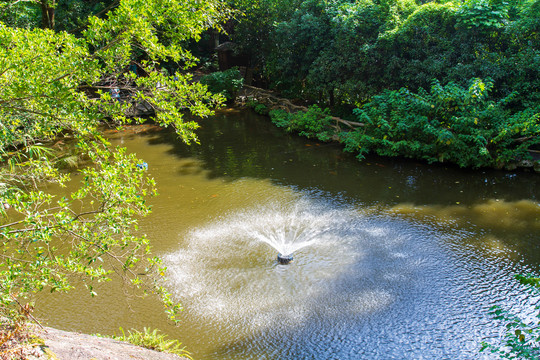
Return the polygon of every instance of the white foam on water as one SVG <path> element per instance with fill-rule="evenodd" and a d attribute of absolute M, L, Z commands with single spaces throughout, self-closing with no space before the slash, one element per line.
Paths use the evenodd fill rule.
<path fill-rule="evenodd" d="M 176 295 L 189 311 L 213 321 L 240 322 L 253 327 L 266 326 L 277 318 L 299 324 L 307 317 L 310 310 L 310 303 L 327 290 L 330 282 L 351 270 L 350 266 L 363 254 L 353 245 L 362 234 L 355 230 L 351 231 L 351 225 L 363 217 L 353 209 L 337 209 L 303 199 L 297 199 L 287 203 L 268 203 L 227 214 L 203 226 L 192 229 L 183 237 L 184 246 L 176 252 L 164 257 L 169 273 L 170 287 L 175 290 Z M 276 260 L 278 252 L 284 254 L 294 254 L 294 261 L 288 265 L 279 265 Z"/>
<path fill-rule="evenodd" d="M 314 319 L 345 319 L 358 316 L 366 316 L 388 308 L 416 276 L 419 269 L 425 267 L 422 253 L 406 249 L 416 237 L 414 229 L 405 223 L 376 216 L 349 205 L 340 206 L 320 200 L 300 197 L 287 202 L 269 202 L 227 213 L 181 235 L 180 248 L 175 252 L 163 257 L 168 268 L 169 288 L 186 309 L 185 313 L 195 322 L 202 321 L 224 331 L 236 331 L 240 337 L 280 324 L 284 326 L 302 326 Z M 294 259 L 291 264 L 282 265 L 277 262 L 277 252 L 284 254 L 293 253 Z"/>

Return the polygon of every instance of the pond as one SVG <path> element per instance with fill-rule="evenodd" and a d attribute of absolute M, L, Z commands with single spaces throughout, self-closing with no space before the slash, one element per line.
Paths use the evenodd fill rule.
<path fill-rule="evenodd" d="M 372 158 L 360 163 L 353 156 L 343 153 L 339 145 L 322 143 L 284 134 L 266 119 L 250 112 L 229 110 L 201 122 L 200 145 L 184 146 L 168 130 L 138 135 L 130 132 L 109 133 L 113 143 L 125 146 L 149 164 L 148 172 L 156 179 L 160 196 L 152 199 L 153 213 L 141 222 L 141 229 L 151 239 L 155 254 L 163 258 L 169 270 L 167 286 L 184 307 L 179 328 L 168 323 L 159 303 L 153 298 L 138 299 L 120 284 L 103 284 L 97 288 L 98 296 L 92 299 L 83 288 L 67 294 L 50 294 L 37 299 L 38 314 L 49 326 L 88 333 L 119 334 L 119 328 L 161 328 L 169 337 L 179 339 L 197 359 L 346 359 L 357 358 L 384 359 L 477 359 L 481 341 L 500 337 L 504 328 L 487 313 L 495 303 L 527 316 L 537 299 L 530 298 L 512 276 L 537 271 L 540 261 L 540 194 L 537 174 L 480 170 L 474 171 L 404 160 Z M 277 252 L 268 242 L 297 246 L 292 263 L 283 266 L 276 261 Z"/>

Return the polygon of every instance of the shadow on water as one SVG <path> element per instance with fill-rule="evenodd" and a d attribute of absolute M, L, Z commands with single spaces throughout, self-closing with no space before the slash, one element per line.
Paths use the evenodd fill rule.
<path fill-rule="evenodd" d="M 511 201 L 526 199 L 539 200 L 538 174 L 524 172 L 518 173 L 486 169 L 480 170 L 460 169 L 451 165 L 428 164 L 404 159 L 391 159 L 371 157 L 360 163 L 353 155 L 342 152 L 342 145 L 314 141 L 287 134 L 270 123 L 269 119 L 247 111 L 230 111 L 202 121 L 198 134 L 201 145 L 186 146 L 178 140 L 175 134 L 150 138 L 149 144 L 171 143 L 170 153 L 182 158 L 191 157 L 202 162 L 187 164 L 181 171 L 185 174 L 202 167 L 210 178 L 224 178 L 231 180 L 247 177 L 270 180 L 279 185 L 292 185 L 301 189 L 313 188 L 333 193 L 342 192 L 349 197 L 360 198 L 366 205 L 410 203 L 421 205 L 472 205 L 491 199 Z"/>

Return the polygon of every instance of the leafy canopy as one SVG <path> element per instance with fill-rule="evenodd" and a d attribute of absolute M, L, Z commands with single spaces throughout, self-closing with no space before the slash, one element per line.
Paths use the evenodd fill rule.
<path fill-rule="evenodd" d="M 190 0 L 181 2 L 170 0 L 123 0 L 100 17 L 86 18 L 87 27 L 78 37 L 62 31 L 25 27 L 12 27 L 0 22 L 0 239 L 0 303 L 2 315 L 10 315 L 37 290 L 63 291 L 71 289 L 74 276 L 83 280 L 93 296 L 95 282 L 108 281 L 114 273 L 137 287 L 160 294 L 172 318 L 180 308 L 161 285 L 160 277 L 165 273 L 159 259 L 151 257 L 149 239 L 136 233 L 137 220 L 150 212 L 145 198 L 156 193 L 155 184 L 146 174 L 138 159 L 121 148 L 113 148 L 100 136 L 99 127 L 106 120 L 120 125 L 131 121 L 125 117 L 136 105 L 144 102 L 154 110 L 153 118 L 159 125 L 173 127 L 185 143 L 197 141 L 194 131 L 198 126 L 194 120 L 185 120 L 186 111 L 201 118 L 212 114 L 212 108 L 224 100 L 223 96 L 210 94 L 204 85 L 194 82 L 186 69 L 197 60 L 185 49 L 186 40 L 197 39 L 206 28 L 218 26 L 228 14 L 220 2 L 212 0 Z M 51 195 L 43 185 L 44 180 L 65 187 L 71 176 L 60 168 L 67 164 L 81 166 L 79 189 L 62 197 Z M 176 64 L 178 71 L 170 75 L 160 70 L 163 62 Z M 120 92 L 120 99 L 112 99 L 113 92 Z M 146 76 L 136 76 L 134 68 Z"/>
<path fill-rule="evenodd" d="M 343 136 L 348 150 L 358 153 L 360 158 L 369 151 L 388 156 L 405 156 L 434 161 L 452 162 L 464 167 L 501 166 L 506 163 L 531 159 L 528 150 L 538 150 L 540 87 L 540 0 L 519 1 L 483 0 L 450 1 L 378 0 L 305 0 L 298 2 L 294 8 L 284 8 L 269 19 L 272 24 L 260 49 L 263 64 L 259 67 L 271 86 L 287 96 L 323 107 L 329 107 L 343 118 L 367 122 L 366 126 Z M 247 16 L 240 28 L 255 30 L 268 18 L 255 17 L 259 10 L 250 10 L 248 1 L 237 1 L 233 5 L 243 9 Z M 481 96 L 474 98 L 470 91 L 483 87 Z M 233 39 L 243 45 L 244 38 L 233 34 Z M 276 6 L 282 3 L 274 0 Z"/>

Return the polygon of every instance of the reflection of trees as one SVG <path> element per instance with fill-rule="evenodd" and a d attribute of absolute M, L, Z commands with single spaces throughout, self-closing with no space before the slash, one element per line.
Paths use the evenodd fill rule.
<path fill-rule="evenodd" d="M 347 195 L 365 203 L 394 204 L 406 202 L 421 205 L 454 205 L 458 202 L 462 205 L 472 205 L 491 199 L 503 199 L 510 201 L 525 199 L 538 200 L 540 196 L 537 186 L 537 175 L 529 173 L 513 173 L 491 170 L 476 171 L 415 162 L 410 160 L 371 157 L 360 163 L 348 154 L 342 153 L 340 145 L 319 143 L 286 134 L 272 125 L 268 119 L 247 111 L 221 114 L 201 122 L 202 127 L 198 132 L 201 146 L 185 146 L 173 138 L 157 140 L 175 143 L 172 152 L 182 157 L 195 157 L 201 160 L 210 177 L 225 177 L 232 179 L 247 177 L 270 179 L 283 185 L 292 185 L 301 189 L 310 188 Z"/>
<path fill-rule="evenodd" d="M 219 115 L 214 118 L 201 122 L 201 129 L 198 133 L 201 145 L 188 147 L 175 141 L 174 152 L 180 156 L 192 156 L 203 160 L 205 169 L 209 171 L 209 177 L 217 177 L 226 176 L 230 178 L 252 177 L 259 178 L 272 178 L 278 181 L 290 182 L 289 177 L 296 167 L 306 168 L 309 164 L 313 168 L 313 159 L 317 159 L 316 170 L 335 168 L 338 160 L 320 153 L 315 155 L 319 147 L 329 147 L 325 144 L 312 143 L 306 140 L 288 135 L 277 129 L 265 118 L 261 118 L 248 112 L 235 113 L 232 120 L 226 115 Z M 340 154 L 341 150 L 336 146 L 332 144 L 333 152 Z M 311 174 L 314 178 L 317 171 L 310 169 Z"/>
<path fill-rule="evenodd" d="M 468 206 L 454 205 L 450 206 L 432 205 L 427 205 L 417 206 L 410 204 L 402 203 L 391 208 L 391 213 L 408 214 L 413 214 L 419 216 L 434 218 L 441 223 L 457 223 L 464 225 L 471 223 L 476 225 L 501 231 L 508 230 L 519 230 L 538 231 L 540 234 L 540 205 L 534 201 L 528 200 L 524 200 L 508 202 L 503 200 L 489 200 Z"/>

